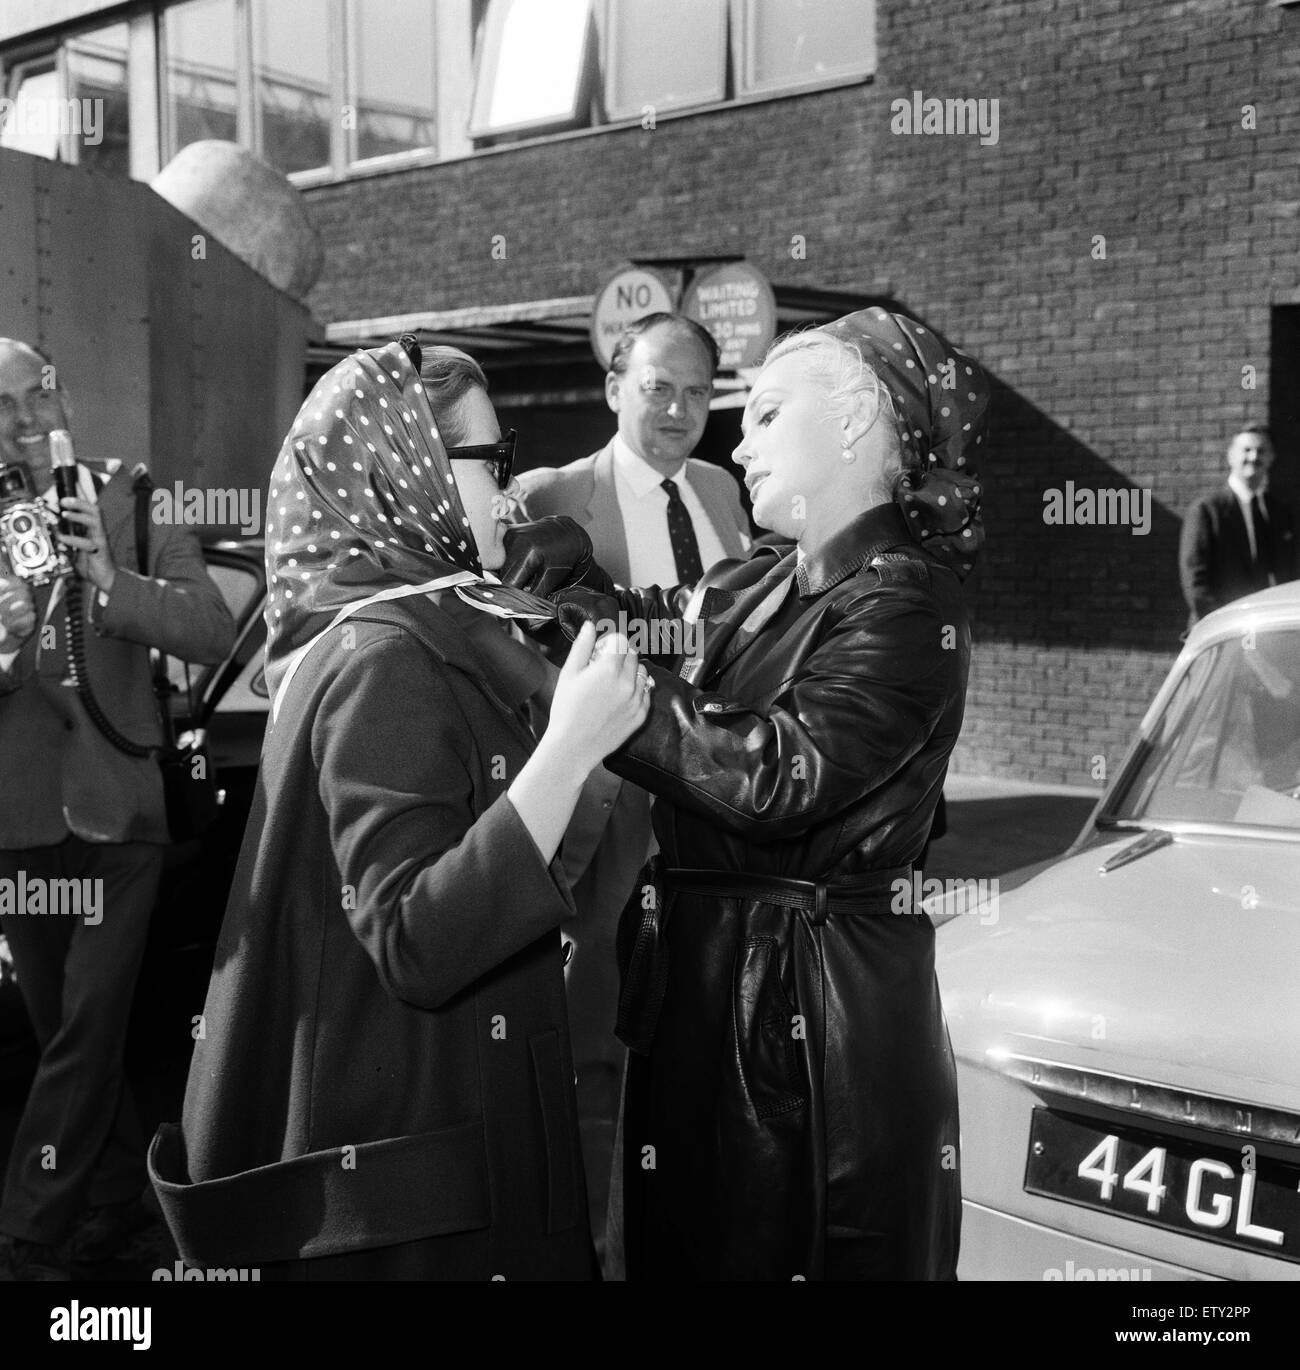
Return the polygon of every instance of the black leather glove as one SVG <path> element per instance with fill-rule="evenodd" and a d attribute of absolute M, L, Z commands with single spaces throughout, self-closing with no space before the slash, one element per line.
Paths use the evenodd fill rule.
<path fill-rule="evenodd" d="M 603 619 L 617 627 L 619 620 L 621 606 L 615 597 L 585 587 L 571 586 L 560 590 L 551 597 L 557 609 L 557 621 L 566 638 L 572 643 L 585 622 L 589 621 L 598 626 Z"/>
<path fill-rule="evenodd" d="M 506 561 L 497 573 L 503 584 L 549 598 L 566 586 L 584 585 L 604 594 L 613 593 L 613 583 L 593 559 L 590 537 L 571 517 L 551 516 L 534 522 L 513 525 L 504 534 Z"/>

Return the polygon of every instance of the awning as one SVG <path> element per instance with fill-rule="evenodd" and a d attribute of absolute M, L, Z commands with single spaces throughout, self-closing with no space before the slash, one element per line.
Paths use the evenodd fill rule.
<path fill-rule="evenodd" d="M 310 360 L 317 365 L 331 366 L 356 347 L 378 347 L 404 333 L 413 333 L 422 344 L 456 346 L 477 357 L 492 381 L 494 395 L 514 405 L 600 402 L 603 397 L 603 376 L 590 348 L 589 323 L 594 295 L 581 295 L 438 311 L 423 311 L 342 321 L 326 325 L 324 341 L 310 348 Z M 885 291 L 865 293 L 839 289 L 821 289 L 774 284 L 779 332 L 817 325 L 870 305 L 897 306 Z M 722 374 L 716 382 L 712 408 L 729 408 L 745 402 L 746 377 Z"/>

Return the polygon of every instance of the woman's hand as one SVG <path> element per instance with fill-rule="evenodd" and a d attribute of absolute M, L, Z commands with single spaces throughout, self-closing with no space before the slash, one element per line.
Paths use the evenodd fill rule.
<path fill-rule="evenodd" d="M 545 740 L 586 763 L 585 775 L 606 756 L 613 752 L 644 723 L 649 711 L 653 681 L 647 668 L 640 664 L 625 635 L 608 633 L 597 641 L 595 625 L 587 621 L 578 633 L 556 683 Z"/>
<path fill-rule="evenodd" d="M 550 707 L 550 722 L 537 748 L 506 793 L 546 862 L 554 858 L 590 771 L 641 727 L 648 715 L 653 681 L 647 668 L 639 664 L 625 637 L 611 632 L 598 641 L 593 623 L 584 623 L 556 680 Z"/>

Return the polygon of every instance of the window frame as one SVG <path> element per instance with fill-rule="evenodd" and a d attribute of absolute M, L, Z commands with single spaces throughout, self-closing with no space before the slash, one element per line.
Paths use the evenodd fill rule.
<path fill-rule="evenodd" d="M 473 56 L 474 76 L 469 115 L 468 134 L 475 144 L 504 138 L 509 140 L 519 134 L 543 136 L 601 126 L 591 123 L 590 112 L 593 91 L 599 74 L 594 70 L 598 46 L 596 38 L 597 12 L 603 0 L 583 0 L 587 10 L 582 39 L 582 46 L 571 104 L 567 113 L 531 119 L 511 125 L 490 126 L 480 123 L 480 97 L 489 108 L 499 71 L 504 23 L 493 25 L 494 16 L 506 13 L 505 7 L 515 0 L 489 0 Z M 484 84 L 489 69 L 492 74 L 489 84 Z"/>
<path fill-rule="evenodd" d="M 152 63 L 153 43 L 146 48 L 139 29 L 139 12 L 129 11 L 89 15 L 42 39 L 21 43 L 6 51 L 0 64 L 0 93 L 12 100 L 15 80 L 25 68 L 52 63 L 56 75 L 60 100 L 71 99 L 67 46 L 81 38 L 120 23 L 127 28 L 126 62 L 126 91 L 128 106 L 128 160 L 131 178 L 136 178 L 136 167 L 149 176 L 157 173 L 159 125 L 140 119 L 134 91 L 140 82 L 148 82 L 156 109 L 159 92 Z M 58 137 L 57 160 L 64 165 L 82 165 L 78 138 L 70 132 Z M 143 145 L 152 132 L 154 142 L 152 149 Z M 154 15 L 144 12 L 154 28 Z"/>
<path fill-rule="evenodd" d="M 251 146 L 251 20 L 247 0 L 227 0 L 234 12 L 235 138 L 239 145 L 257 153 Z M 174 117 L 168 91 L 168 65 L 170 58 L 167 27 L 169 13 L 182 7 L 186 0 L 159 5 L 156 15 L 157 67 L 157 94 L 159 115 L 160 165 L 165 167 L 183 149 L 175 145 Z"/>
<path fill-rule="evenodd" d="M 865 68 L 832 75 L 812 76 L 801 80 L 759 85 L 751 73 L 756 69 L 756 6 L 759 0 L 729 0 L 732 16 L 732 44 L 735 93 L 731 98 L 734 103 L 751 103 L 755 101 L 813 92 L 866 81 L 875 77 L 879 62 L 877 35 L 880 0 L 866 0 L 870 7 L 870 51 Z"/>
<path fill-rule="evenodd" d="M 259 97 L 255 66 L 256 47 L 253 10 L 254 0 L 235 0 L 245 13 L 243 28 L 246 47 L 246 78 L 248 89 L 249 138 L 239 142 L 268 165 L 276 165 L 266 156 L 264 137 L 264 110 Z M 341 111 L 342 65 L 346 58 L 339 46 L 339 17 L 343 8 L 342 0 L 328 0 L 326 48 L 328 102 L 334 111 Z M 326 121 L 328 148 L 327 160 L 320 165 L 289 172 L 279 172 L 296 185 L 306 185 L 329 182 L 339 174 L 340 162 L 338 139 L 341 132 L 341 121 L 333 118 Z M 237 66 L 240 60 L 237 41 Z M 276 0 L 265 0 L 270 5 Z"/>
<path fill-rule="evenodd" d="M 640 121 L 643 117 L 644 104 L 625 112 L 617 110 L 613 103 L 611 81 L 615 66 L 615 56 L 620 40 L 619 0 L 602 0 L 600 10 L 600 67 L 602 106 L 608 126 Z M 704 99 L 686 98 L 661 103 L 650 101 L 657 119 L 659 115 L 706 108 L 730 102 L 727 96 L 730 31 L 732 25 L 731 12 L 734 0 L 719 0 L 717 17 L 719 65 L 716 96 Z"/>
<path fill-rule="evenodd" d="M 292 185 L 306 189 L 426 166 L 445 164 L 638 126 L 643 118 L 642 106 L 625 113 L 606 105 L 618 29 L 617 0 L 589 0 L 585 42 L 573 115 L 484 131 L 475 123 L 480 84 L 488 53 L 493 0 L 474 0 L 469 25 L 470 53 L 465 127 L 459 128 L 459 100 L 444 108 L 441 87 L 451 55 L 442 46 L 461 48 L 467 35 L 458 22 L 449 23 L 433 4 L 434 102 L 428 113 L 433 139 L 429 145 L 367 158 L 356 157 L 358 129 L 343 128 L 342 118 L 330 120 L 328 164 L 285 174 Z M 11 92 L 15 72 L 53 58 L 61 92 L 67 97 L 68 77 L 65 43 L 118 18 L 128 23 L 128 93 L 130 100 L 130 175 L 148 180 L 177 153 L 166 76 L 168 14 L 185 0 L 156 0 L 80 20 L 40 39 L 15 44 L 3 53 L 4 93 Z M 879 0 L 869 0 L 870 61 L 847 72 L 790 83 L 746 84 L 756 58 L 753 45 L 755 0 L 723 0 L 718 21 L 724 26 L 722 98 L 654 103 L 656 120 L 687 118 L 873 81 L 879 69 Z M 235 32 L 235 141 L 262 158 L 260 116 L 254 105 L 252 0 L 231 0 Z M 351 0 L 329 0 L 330 102 L 340 112 L 351 96 L 348 43 Z M 74 135 L 60 136 L 58 157 L 67 164 L 80 164 Z"/>
<path fill-rule="evenodd" d="M 142 73 L 143 65 L 138 54 L 138 37 L 130 12 L 113 15 L 111 11 L 107 16 L 90 16 L 95 22 L 80 24 L 61 33 L 57 40 L 58 67 L 63 99 L 71 98 L 71 86 L 68 59 L 68 46 L 87 35 L 120 25 L 126 29 L 126 49 L 125 92 L 128 114 L 127 156 L 129 169 L 137 165 L 137 137 L 147 136 L 148 129 L 141 129 L 137 136 L 135 107 L 132 102 L 132 82 Z M 81 158 L 76 139 L 70 134 L 60 140 L 78 154 L 71 164 L 81 165 Z M 68 161 L 65 149 L 62 160 Z"/>
<path fill-rule="evenodd" d="M 67 72 L 63 49 L 65 36 L 61 35 L 50 42 L 26 46 L 13 54 L 4 67 L 3 96 L 10 101 L 15 100 L 18 87 L 30 68 L 53 68 L 60 99 L 67 99 Z M 59 135 L 57 139 L 57 160 L 68 163 L 69 135 Z"/>
<path fill-rule="evenodd" d="M 432 144 L 364 158 L 357 156 L 359 126 L 339 129 L 342 151 L 340 177 L 345 178 L 434 163 L 443 160 L 439 155 L 443 130 L 438 101 L 438 58 L 442 32 L 436 6 L 432 9 L 434 68 L 434 101 L 429 113 L 433 136 Z M 353 10 L 353 0 L 338 0 L 334 35 L 338 44 L 338 56 L 333 61 L 332 71 L 336 85 L 336 108 L 358 107 L 351 60 L 350 16 Z"/>

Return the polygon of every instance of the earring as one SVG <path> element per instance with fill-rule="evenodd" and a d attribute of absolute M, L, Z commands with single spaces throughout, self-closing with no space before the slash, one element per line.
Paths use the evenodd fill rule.
<path fill-rule="evenodd" d="M 849 439 L 844 439 L 841 444 L 842 449 L 842 459 L 847 463 L 854 462 L 856 454 L 852 450 L 852 445 Z"/>

